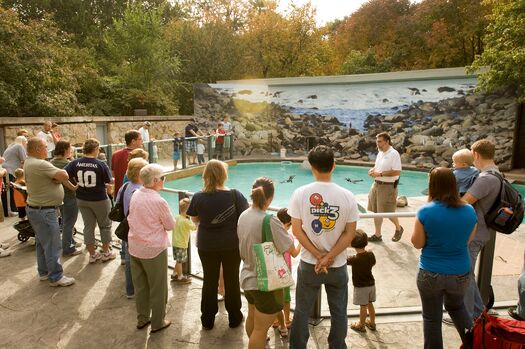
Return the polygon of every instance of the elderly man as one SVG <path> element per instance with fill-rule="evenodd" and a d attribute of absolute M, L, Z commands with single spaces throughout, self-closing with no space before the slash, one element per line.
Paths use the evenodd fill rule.
<path fill-rule="evenodd" d="M 63 202 L 64 192 L 62 185 L 71 186 L 67 172 L 57 168 L 45 160 L 48 154 L 47 142 L 37 136 L 29 140 L 27 147 L 28 157 L 24 164 L 28 196 L 27 203 L 27 214 L 30 222 L 35 232 L 38 274 L 41 281 L 49 280 L 50 286 L 68 286 L 74 283 L 76 279 L 63 275 L 63 267 L 60 262 L 61 249 L 60 226 L 58 220 L 58 211 Z"/>
<path fill-rule="evenodd" d="M 368 175 L 374 179 L 374 182 L 368 196 L 368 210 L 376 213 L 389 212 L 395 212 L 397 203 L 397 186 L 402 167 L 399 153 L 391 145 L 391 140 L 389 135 L 385 131 L 376 135 L 376 144 L 379 151 L 373 168 L 369 170 Z M 382 228 L 383 218 L 374 218 L 375 234 L 369 237 L 369 241 L 376 242 L 382 241 L 381 226 Z M 389 218 L 395 226 L 395 233 L 391 241 L 397 242 L 401 239 L 403 232 L 403 227 L 400 225 L 397 217 Z"/>

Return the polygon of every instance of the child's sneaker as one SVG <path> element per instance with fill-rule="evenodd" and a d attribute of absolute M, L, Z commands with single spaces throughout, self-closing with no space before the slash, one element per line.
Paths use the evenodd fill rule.
<path fill-rule="evenodd" d="M 96 262 L 102 258 L 102 254 L 98 252 L 93 253 L 95 254 L 90 254 L 89 261 L 90 264 L 92 264 Z"/>
<path fill-rule="evenodd" d="M 113 252 L 106 252 L 108 253 L 103 253 L 101 258 L 102 262 L 105 262 L 116 258 L 116 254 Z"/>

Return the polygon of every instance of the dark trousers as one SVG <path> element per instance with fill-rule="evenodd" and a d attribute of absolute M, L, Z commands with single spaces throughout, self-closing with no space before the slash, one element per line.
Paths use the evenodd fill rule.
<path fill-rule="evenodd" d="M 228 312 L 229 321 L 230 325 L 235 325 L 239 323 L 243 316 L 241 310 L 241 300 L 239 279 L 240 255 L 238 249 L 217 251 L 204 251 L 200 249 L 198 251 L 202 266 L 204 279 L 201 300 L 201 322 L 204 327 L 209 328 L 213 327 L 218 308 L 217 292 L 221 265 L 222 263 L 225 289 L 225 295 L 224 297 L 225 307 Z"/>
<path fill-rule="evenodd" d="M 9 189 L 9 193 L 10 209 L 13 212 L 18 212 L 14 198 L 14 190 L 9 184 L 9 182 L 13 182 L 17 179 L 13 176 L 14 175 L 8 174 L 8 178 L 9 180 L 7 184 Z"/>

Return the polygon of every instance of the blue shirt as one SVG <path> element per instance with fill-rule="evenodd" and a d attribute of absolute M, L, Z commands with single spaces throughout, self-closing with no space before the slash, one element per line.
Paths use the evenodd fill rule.
<path fill-rule="evenodd" d="M 470 166 L 471 167 L 459 168 L 455 168 L 453 171 L 454 176 L 456 177 L 457 189 L 460 194 L 466 193 L 471 186 L 479 175 L 479 171 L 474 167 Z"/>
<path fill-rule="evenodd" d="M 426 237 L 426 242 L 420 258 L 419 267 L 424 270 L 437 273 L 448 274 L 463 274 L 469 272 L 470 268 L 470 258 L 468 250 L 468 239 L 473 229 L 477 222 L 477 217 L 474 208 L 470 205 L 466 204 L 456 208 L 448 207 L 438 201 L 433 201 L 421 207 L 417 212 L 417 218 L 422 223 Z"/>
<path fill-rule="evenodd" d="M 107 165 L 101 161 L 95 158 L 81 157 L 83 158 L 76 159 L 67 164 L 64 168 L 68 173 L 69 177 L 78 183 L 79 186 L 76 192 L 76 197 L 81 200 L 90 201 L 100 201 L 108 199 L 106 188 L 106 183 L 110 183 L 112 178 L 110 171 Z"/>

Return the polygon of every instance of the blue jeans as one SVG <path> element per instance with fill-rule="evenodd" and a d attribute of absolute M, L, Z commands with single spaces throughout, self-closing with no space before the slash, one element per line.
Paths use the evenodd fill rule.
<path fill-rule="evenodd" d="M 64 195 L 64 204 L 60 207 L 62 219 L 62 251 L 63 255 L 67 255 L 72 253 L 76 251 L 75 242 L 73 236 L 73 230 L 78 217 L 78 212 L 79 212 L 77 204 L 76 197 L 74 196 Z"/>
<path fill-rule="evenodd" d="M 464 301 L 466 308 L 470 315 L 472 319 L 478 318 L 481 314 L 484 308 L 484 305 L 480 293 L 476 280 L 475 272 L 476 262 L 479 254 L 486 242 L 474 240 L 469 244 L 469 250 L 471 266 L 469 286 L 465 295 Z"/>
<path fill-rule="evenodd" d="M 323 284 L 325 288 L 327 295 L 331 318 L 331 324 L 328 342 L 330 349 L 342 349 L 347 348 L 345 341 L 347 333 L 348 322 L 347 315 L 348 291 L 348 274 L 346 265 L 336 268 L 328 268 L 328 273 L 315 274 L 314 265 L 301 261 L 297 271 L 296 300 L 296 304 L 290 336 L 290 348 L 294 349 L 301 348 L 306 348 L 309 337 L 308 321 L 314 305 L 318 292 Z"/>
<path fill-rule="evenodd" d="M 521 318 L 525 318 L 525 268 L 524 268 L 518 280 L 518 285 L 519 299 L 516 311 Z"/>
<path fill-rule="evenodd" d="M 63 269 L 60 262 L 60 258 L 62 250 L 61 246 L 60 229 L 57 209 L 34 209 L 27 206 L 27 212 L 29 221 L 35 232 L 37 264 L 37 267 L 39 276 L 43 276 L 48 275 L 49 282 L 55 282 L 61 279 L 63 275 Z"/>
<path fill-rule="evenodd" d="M 133 295 L 135 293 L 132 279 L 131 268 L 130 260 L 129 247 L 128 242 L 124 241 L 122 241 L 122 247 L 121 251 L 125 252 L 124 253 L 125 267 L 125 275 L 126 293 L 128 296 Z"/>
<path fill-rule="evenodd" d="M 471 328 L 472 324 L 472 319 L 466 309 L 463 300 L 469 284 L 470 275 L 467 273 L 460 275 L 445 274 L 435 273 L 420 269 L 417 278 L 417 285 L 420 295 L 422 307 L 424 338 L 424 349 L 439 349 L 443 348 L 442 327 L 443 303 L 450 316 L 464 344 L 466 340 L 465 331 Z"/>

